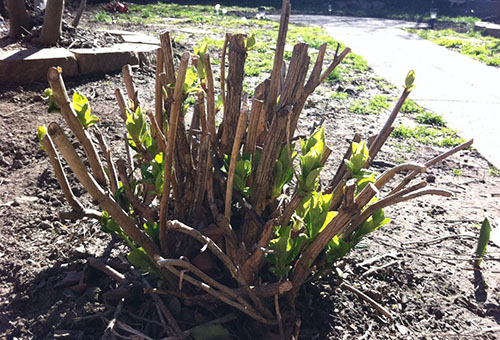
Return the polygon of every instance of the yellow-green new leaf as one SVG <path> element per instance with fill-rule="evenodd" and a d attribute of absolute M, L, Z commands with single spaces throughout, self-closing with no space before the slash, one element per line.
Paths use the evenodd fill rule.
<path fill-rule="evenodd" d="M 47 131 L 46 127 L 43 125 L 38 127 L 38 138 L 41 148 L 41 149 L 45 151 L 44 146 L 43 148 L 42 140 L 45 135 L 46 135 Z"/>
<path fill-rule="evenodd" d="M 405 86 L 408 91 L 412 90 L 414 87 L 413 82 L 414 84 L 415 76 L 415 72 L 412 70 L 410 70 L 407 75 L 405 81 Z"/>
<path fill-rule="evenodd" d="M 492 228 L 490 223 L 488 219 L 486 218 L 485 218 L 481 226 L 480 233 L 477 246 L 475 256 L 476 254 L 476 265 L 479 266 L 486 251 L 488 243 L 490 239 Z"/>

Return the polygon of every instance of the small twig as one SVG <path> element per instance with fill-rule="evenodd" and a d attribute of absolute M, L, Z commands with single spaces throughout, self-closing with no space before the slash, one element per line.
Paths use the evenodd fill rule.
<path fill-rule="evenodd" d="M 276 320 L 270 320 L 263 317 L 254 310 L 251 306 L 247 305 L 243 305 L 229 298 L 225 295 L 220 292 L 215 290 L 211 287 L 201 282 L 186 274 L 184 274 L 184 280 L 185 280 L 208 293 L 216 297 L 227 304 L 233 307 L 238 309 L 244 313 L 261 322 L 265 324 L 276 324 Z M 173 267 L 167 266 L 166 268 L 171 272 L 180 278 L 181 272 Z"/>
<path fill-rule="evenodd" d="M 424 165 L 428 168 L 432 166 L 450 156 L 457 152 L 462 150 L 468 147 L 473 144 L 473 139 L 472 139 L 446 152 L 441 154 L 434 158 L 426 162 Z M 390 194 L 394 194 L 403 188 L 414 178 L 420 173 L 416 171 L 413 171 L 402 180 L 400 184 L 393 189 Z"/>
<path fill-rule="evenodd" d="M 133 158 L 132 157 L 132 152 L 129 143 L 127 133 L 124 133 L 123 142 L 124 140 L 125 146 L 125 150 L 127 158 L 127 166 L 129 173 L 132 173 L 134 168 Z"/>
<path fill-rule="evenodd" d="M 119 272 L 110 266 L 104 263 L 93 257 L 88 257 L 87 260 L 88 264 L 94 268 L 99 270 L 112 278 L 118 282 L 121 283 L 125 282 L 126 278 L 123 274 Z"/>
<path fill-rule="evenodd" d="M 457 238 L 462 238 L 477 239 L 477 236 L 472 235 L 468 234 L 460 234 L 456 235 L 450 235 L 442 237 L 429 240 L 425 240 L 417 241 L 402 243 L 402 246 L 406 247 L 409 245 L 414 245 L 412 244 L 421 245 L 429 245 L 439 243 L 445 240 Z"/>
<path fill-rule="evenodd" d="M 282 318 L 279 305 L 279 296 L 275 294 L 274 299 L 275 310 L 278 322 L 279 329 L 281 340 L 286 340 L 284 331 Z"/>
<path fill-rule="evenodd" d="M 209 132 L 212 145 L 215 149 L 217 142 L 217 137 L 215 116 L 216 112 L 215 98 L 214 79 L 211 64 L 210 56 L 207 52 L 204 57 L 204 61 L 206 73 L 207 91 L 206 89 L 207 97 L 207 118 L 208 132 Z"/>
<path fill-rule="evenodd" d="M 234 176 L 239 153 L 241 140 L 245 132 L 246 124 L 247 126 L 248 108 L 243 106 L 239 117 L 232 150 L 230 164 L 229 168 L 227 181 L 225 203 L 225 207 L 224 214 L 228 221 L 230 221 L 231 215 L 231 206 L 233 186 Z"/>
<path fill-rule="evenodd" d="M 142 340 L 154 340 L 154 339 L 137 330 L 121 321 L 117 320 L 116 321 L 116 326 L 117 326 L 123 330 L 135 335 L 141 339 Z"/>
<path fill-rule="evenodd" d="M 369 159 L 363 167 L 368 168 L 382 147 L 384 145 L 392 130 L 392 126 L 400 110 L 406 99 L 409 95 L 411 91 L 406 88 L 404 88 L 403 92 L 400 97 L 398 101 L 395 105 L 391 113 L 386 122 L 382 128 L 369 148 Z"/>
<path fill-rule="evenodd" d="M 239 295 L 231 289 L 215 280 L 210 276 L 205 273 L 201 270 L 187 261 L 171 259 L 161 259 L 157 261 L 158 265 L 165 267 L 181 267 L 186 269 L 191 272 L 207 284 L 220 291 L 232 298 L 236 300 L 243 305 L 248 305 L 248 303 Z"/>
<path fill-rule="evenodd" d="M 150 120 L 153 129 L 153 137 L 156 141 L 158 145 L 160 150 L 165 153 L 167 150 L 167 143 L 164 135 L 162 130 L 160 126 L 161 122 L 157 120 L 157 116 L 153 115 L 153 112 L 150 110 L 148 110 L 147 114 Z"/>
<path fill-rule="evenodd" d="M 396 166 L 387 170 L 381 175 L 375 181 L 374 185 L 379 189 L 387 183 L 398 173 L 411 170 L 419 173 L 423 173 L 428 169 L 423 165 L 412 163 L 405 163 Z"/>
<path fill-rule="evenodd" d="M 278 282 L 264 285 L 260 286 L 251 286 L 252 291 L 254 291 L 257 296 L 265 298 L 268 297 L 272 297 L 275 295 L 282 295 L 291 290 L 292 286 L 290 281 L 286 281 L 282 282 Z M 203 295 L 192 296 L 194 297 L 178 296 L 184 299 L 187 305 L 202 304 L 207 304 L 216 303 L 218 300 L 209 294 L 201 294 Z M 242 288 L 232 289 L 235 295 L 236 294 L 244 297 L 248 297 L 246 293 Z M 166 291 L 167 295 L 171 295 L 170 291 Z M 158 294 L 162 293 L 162 291 L 159 291 Z"/>
<path fill-rule="evenodd" d="M 132 79 L 132 70 L 131 66 L 128 64 L 122 67 L 122 71 L 125 85 L 127 92 L 128 97 L 132 105 L 133 105 L 132 109 L 134 112 L 137 108 L 138 104 L 138 99 L 136 95 L 137 91 Z"/>
<path fill-rule="evenodd" d="M 81 0 L 80 3 L 79 7 L 75 16 L 72 22 L 72 26 L 76 28 L 78 25 L 82 15 L 84 11 L 86 6 L 87 0 Z"/>
<path fill-rule="evenodd" d="M 373 274 L 381 270 L 391 266 L 397 264 L 401 262 L 400 260 L 395 260 L 381 266 L 372 268 L 363 273 L 360 277 L 365 277 L 369 275 Z"/>
<path fill-rule="evenodd" d="M 113 333 L 115 332 L 116 322 L 117 324 L 117 319 L 123 308 L 124 301 L 125 300 L 121 299 L 118 304 L 114 313 L 113 316 L 112 320 L 110 321 L 109 322 L 105 330 L 104 331 L 104 336 L 108 336 L 108 337 Z"/>
<path fill-rule="evenodd" d="M 178 221 L 167 221 L 167 230 L 176 230 L 188 235 L 196 239 L 209 249 L 210 251 L 220 259 L 229 271 L 231 275 L 246 292 L 258 310 L 266 316 L 270 316 L 271 314 L 265 307 L 262 302 L 250 288 L 238 267 L 236 267 L 229 257 L 223 252 L 215 242 L 198 231 Z"/>
<path fill-rule="evenodd" d="M 127 198 L 133 207 L 135 211 L 139 212 L 139 215 L 147 220 L 152 222 L 157 220 L 157 212 L 141 203 L 134 193 L 130 184 L 126 170 L 125 162 L 122 158 L 117 161 L 118 172 L 120 179 L 125 190 L 125 194 Z"/>
<path fill-rule="evenodd" d="M 185 338 L 182 331 L 177 322 L 170 311 L 166 306 L 163 301 L 158 295 L 152 294 L 153 300 L 159 312 L 159 314 L 164 316 L 168 322 L 173 334 L 175 334 L 182 339 L 186 339 Z M 134 270 L 135 277 L 140 277 L 143 285 L 147 289 L 151 289 L 151 286 L 147 280 L 141 275 Z"/>
<path fill-rule="evenodd" d="M 226 33 L 224 42 L 222 50 L 220 66 L 220 80 L 221 94 L 224 108 L 226 107 L 225 86 L 225 78 L 226 60 L 226 56 L 227 46 L 229 41 L 231 37 L 231 33 Z"/>
<path fill-rule="evenodd" d="M 94 129 L 94 134 L 97 139 L 102 152 L 104 155 L 107 163 L 108 169 L 108 175 L 110 187 L 112 193 L 116 193 L 118 189 L 118 182 L 116 173 L 116 169 L 115 169 L 111 152 L 105 139 L 98 128 Z"/>
<path fill-rule="evenodd" d="M 340 288 L 344 288 L 348 290 L 367 302 L 371 304 L 371 305 L 383 315 L 387 317 L 388 319 L 392 321 L 393 320 L 393 316 L 382 306 L 374 300 L 362 292 L 352 286 L 349 285 L 344 282 L 340 283 Z"/>
<path fill-rule="evenodd" d="M 397 256 L 397 252 L 395 251 L 391 251 L 393 252 L 386 253 L 381 255 L 375 256 L 362 262 L 356 265 L 359 267 L 364 267 L 376 262 L 386 257 L 390 257 L 394 258 Z"/>

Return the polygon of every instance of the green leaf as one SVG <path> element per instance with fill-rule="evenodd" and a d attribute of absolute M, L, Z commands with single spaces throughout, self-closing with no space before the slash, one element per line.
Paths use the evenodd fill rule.
<path fill-rule="evenodd" d="M 321 167 L 311 170 L 305 179 L 304 179 L 303 175 L 299 176 L 299 182 L 298 189 L 300 194 L 304 196 L 308 195 L 311 192 L 316 189 L 318 182 L 318 176 L 322 169 L 322 167 Z"/>
<path fill-rule="evenodd" d="M 291 237 L 291 232 L 292 228 L 291 225 L 283 227 L 277 228 L 277 235 L 278 237 L 270 241 L 269 246 L 271 253 L 265 255 L 266 260 L 275 266 L 269 269 L 278 279 L 284 278 L 292 268 L 290 264 L 293 262 L 300 252 L 301 246 L 305 238 L 300 236 L 293 239 Z"/>
<path fill-rule="evenodd" d="M 42 140 L 46 134 L 47 132 L 46 126 L 42 125 L 38 127 L 38 131 L 37 133 L 39 142 L 41 149 L 45 151 L 44 146 L 43 148 Z"/>
<path fill-rule="evenodd" d="M 185 93 L 189 93 L 195 91 L 199 90 L 197 89 L 193 89 L 194 85 L 196 82 L 198 78 L 197 71 L 193 68 L 195 67 L 189 67 L 187 70 L 184 85 L 184 91 Z"/>
<path fill-rule="evenodd" d="M 490 222 L 487 217 L 485 218 L 481 226 L 480 233 L 476 250 L 475 254 L 476 258 L 476 265 L 479 266 L 486 251 L 488 243 L 490 239 L 492 228 Z"/>
<path fill-rule="evenodd" d="M 284 185 L 291 181 L 293 177 L 293 165 L 292 163 L 298 153 L 291 151 L 291 161 L 288 152 L 288 146 L 284 145 L 281 149 L 275 167 L 273 171 L 273 176 L 274 180 L 272 197 L 273 199 L 280 195 L 282 192 Z M 294 144 L 290 145 L 290 150 L 293 150 L 295 146 Z"/>
<path fill-rule="evenodd" d="M 329 243 L 327 247 L 327 262 L 332 263 L 341 259 L 349 252 L 352 247 L 351 244 L 345 241 L 337 236 L 335 236 Z"/>
<path fill-rule="evenodd" d="M 222 95 L 219 94 L 216 101 L 216 112 L 218 112 L 223 106 L 223 100 Z"/>
<path fill-rule="evenodd" d="M 153 240 L 159 245 L 159 232 L 158 223 L 156 222 L 149 222 L 149 221 L 143 224 L 143 226 L 145 231 L 151 238 Z"/>
<path fill-rule="evenodd" d="M 246 40 L 246 46 L 247 50 L 251 49 L 255 44 L 256 43 L 255 34 L 252 32 L 248 38 Z"/>
<path fill-rule="evenodd" d="M 305 211 L 305 213 L 303 216 L 303 220 L 305 225 L 309 240 L 307 241 L 312 242 L 325 226 L 325 222 L 330 215 L 330 220 L 335 216 L 336 212 L 330 212 L 328 211 L 332 197 L 332 195 L 325 195 L 313 191 L 308 200 L 304 202 L 298 212 Z"/>
<path fill-rule="evenodd" d="M 143 112 L 140 106 L 133 112 L 127 111 L 127 117 L 126 124 L 127 130 L 132 138 L 132 139 L 137 141 L 138 143 L 143 144 L 146 148 L 151 145 L 152 141 L 151 137 L 148 132 L 145 114 Z M 145 142 L 148 141 L 148 143 Z"/>
<path fill-rule="evenodd" d="M 77 117 L 84 128 L 88 128 L 90 126 L 99 122 L 99 118 L 95 115 L 92 115 L 91 112 L 90 104 L 87 98 L 83 95 L 82 95 L 75 91 L 73 95 L 73 100 L 72 105 L 77 115 Z"/>
<path fill-rule="evenodd" d="M 405 87 L 409 90 L 413 89 L 414 87 L 413 82 L 414 84 L 415 76 L 415 72 L 412 70 L 410 70 L 407 75 L 405 81 Z"/>
<path fill-rule="evenodd" d="M 207 325 L 203 325 L 197 326 L 191 329 L 190 335 L 196 340 L 215 340 L 221 339 L 226 337 L 230 337 L 229 331 L 220 324 L 211 324 Z"/>
<path fill-rule="evenodd" d="M 151 261 L 146 253 L 142 247 L 140 247 L 132 250 L 127 256 L 128 261 L 135 267 L 140 270 L 144 273 L 151 272 L 149 273 L 154 273 L 156 270 L 152 264 Z"/>
<path fill-rule="evenodd" d="M 41 96 L 41 98 L 45 101 L 49 101 L 48 112 L 50 113 L 54 112 L 58 112 L 61 110 L 60 109 L 57 105 L 54 98 L 52 89 L 50 88 L 46 88 Z"/>
<path fill-rule="evenodd" d="M 346 162 L 346 165 L 353 174 L 358 173 L 363 167 L 369 158 L 369 150 L 367 146 L 365 141 L 358 143 L 352 142 L 352 153 L 351 157 L 349 161 L 350 163 L 350 167 Z"/>
<path fill-rule="evenodd" d="M 101 222 L 101 227 L 104 232 L 109 233 L 117 233 L 122 229 L 119 225 L 114 219 L 110 217 L 107 211 L 103 211 L 102 213 Z"/>

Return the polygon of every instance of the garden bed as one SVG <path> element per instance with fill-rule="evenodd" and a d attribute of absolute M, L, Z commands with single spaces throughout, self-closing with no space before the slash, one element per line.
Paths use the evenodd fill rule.
<path fill-rule="evenodd" d="M 315 284 L 307 286 L 298 307 L 302 313 L 301 338 L 354 338 L 400 339 L 407 338 L 458 338 L 495 339 L 500 321 L 500 269 L 498 248 L 491 243 L 480 271 L 472 269 L 471 262 L 479 232 L 478 225 L 486 215 L 499 220 L 500 173 L 473 149 L 468 149 L 429 169 L 426 180 L 455 193 L 454 197 L 445 199 L 436 197 L 415 200 L 385 211 L 392 221 L 352 252 L 339 267 L 344 282 L 364 292 L 387 309 L 395 319 L 391 322 L 355 295 L 340 286 L 340 272 L 333 273 Z M 121 259 L 126 252 L 124 245 L 110 247 L 111 238 L 100 230 L 100 223 L 89 220 L 74 223 L 57 220 L 57 212 L 66 209 L 61 193 L 45 153 L 40 149 L 36 135 L 37 126 L 63 120 L 55 113 L 47 113 L 47 104 L 40 99 L 44 86 L 0 87 L 0 126 L 4 132 L 0 137 L 3 147 L 0 153 L 0 254 L 0 276 L 0 327 L 9 339 L 50 338 L 99 339 L 114 317 L 154 338 L 162 338 L 151 294 L 139 291 L 133 285 L 128 289 L 88 264 L 88 258 L 96 257 L 129 275 L 129 269 Z M 300 135 L 308 135 L 321 121 L 325 124 L 327 141 L 333 152 L 323 176 L 323 182 L 333 175 L 343 154 L 355 132 L 366 139 L 380 129 L 401 89 L 377 77 L 361 57 L 353 56 L 310 98 L 299 124 Z M 266 65 L 267 42 L 274 39 L 276 24 L 240 16 L 216 17 L 211 7 L 190 9 L 180 13 L 184 7 L 166 6 L 155 8 L 137 6 L 130 16 L 115 16 L 112 24 L 101 24 L 108 29 L 125 29 L 132 26 L 153 36 L 170 29 L 174 38 L 176 55 L 185 50 L 192 51 L 201 39 L 214 46 L 219 45 L 225 31 L 239 30 L 256 32 L 258 47 L 249 54 L 247 62 L 248 91 L 267 74 L 256 71 Z M 408 103 L 395 125 L 415 132 L 396 134 L 383 149 L 374 167 L 380 173 L 391 163 L 395 164 L 410 160 L 424 162 L 448 149 L 450 145 L 437 142 L 451 135 L 432 120 L 423 119 L 426 110 Z M 99 116 L 101 129 L 106 131 L 113 150 L 123 148 L 124 127 L 117 124 L 119 114 L 114 96 L 114 88 L 123 86 L 121 74 L 66 81 L 69 92 L 76 90 L 89 98 L 93 113 Z M 187 329 L 232 311 L 224 307 L 216 309 L 190 306 L 171 296 L 162 296 L 182 328 Z M 233 338 L 250 339 L 273 339 L 250 319 L 240 316 L 237 320 L 224 325 Z M 290 45 L 297 41 L 306 41 L 314 50 L 326 39 L 333 54 L 336 43 L 319 29 L 295 26 L 290 29 Z M 154 103 L 154 68 L 146 67 L 136 71 L 134 76 L 143 103 Z M 83 25 L 95 25 L 95 8 L 83 20 Z M 419 139 L 420 132 L 438 128 L 437 134 Z M 88 195 L 81 190 L 75 193 L 86 204 L 91 203 Z M 378 255 L 386 255 L 369 266 L 361 263 Z M 162 10 L 175 20 L 161 20 Z M 229 9 L 237 14 L 241 9 Z M 369 268 L 378 270 L 367 274 Z"/>

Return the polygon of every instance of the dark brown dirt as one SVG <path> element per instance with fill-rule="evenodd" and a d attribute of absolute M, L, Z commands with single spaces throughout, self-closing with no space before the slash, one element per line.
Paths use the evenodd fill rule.
<path fill-rule="evenodd" d="M 339 265 L 345 282 L 364 292 L 387 309 L 395 317 L 391 323 L 368 304 L 339 285 L 338 272 L 307 286 L 297 307 L 302 313 L 301 339 L 498 339 L 500 318 L 500 250 L 491 242 L 481 270 L 474 270 L 471 264 L 479 231 L 478 226 L 486 215 L 497 221 L 500 217 L 500 178 L 492 176 L 489 163 L 474 150 L 467 150 L 430 169 L 425 176 L 433 185 L 455 192 L 452 198 L 433 197 L 411 201 L 385 211 L 393 221 L 372 235 Z M 39 146 L 36 135 L 37 126 L 63 120 L 57 113 L 47 113 L 47 105 L 41 101 L 40 96 L 46 84 L 23 87 L 0 87 L 0 249 L 0 339 L 100 339 L 113 316 L 156 339 L 163 337 L 151 298 L 135 288 L 120 295 L 119 283 L 87 265 L 87 257 L 99 257 L 124 273 L 129 270 L 120 259 L 126 252 L 124 245 L 110 246 L 111 238 L 102 232 L 98 221 L 86 220 L 75 222 L 59 221 L 56 213 L 67 208 L 46 156 Z M 351 82 L 323 86 L 312 98 L 300 123 L 300 133 L 306 133 L 325 117 L 327 139 L 333 153 L 323 175 L 325 179 L 333 175 L 354 131 L 367 138 L 381 127 L 389 112 L 376 115 L 354 115 L 347 110 L 353 98 L 385 94 L 395 98 L 397 90 L 379 85 L 370 71 Z M 67 82 L 68 91 L 78 90 L 90 99 L 93 112 L 101 118 L 101 127 L 116 152 L 122 144 L 121 137 L 125 131 L 119 119 L 113 93 L 115 86 L 123 87 L 121 76 L 116 74 Z M 447 149 L 392 138 L 383 149 L 379 159 L 392 164 L 406 160 L 424 162 Z M 172 297 L 164 297 L 183 330 L 221 315 L 224 309 L 207 306 L 203 309 L 187 306 Z M 272 339 L 270 335 L 251 321 L 242 317 L 227 326 L 234 339 Z M 134 76 L 144 103 L 152 103 L 154 70 L 141 69 Z M 350 93 L 348 100 L 329 99 L 332 91 Z M 362 261 L 380 255 L 387 255 L 370 266 L 361 266 Z M 88 207 L 91 203 L 86 194 L 77 187 L 77 194 Z M 121 297 L 126 299 L 121 313 L 115 313 Z M 363 275 L 369 268 L 382 267 L 372 274 Z M 385 163 L 377 163 L 379 172 L 385 171 Z M 403 114 L 400 120 L 412 120 L 411 116 Z"/>

